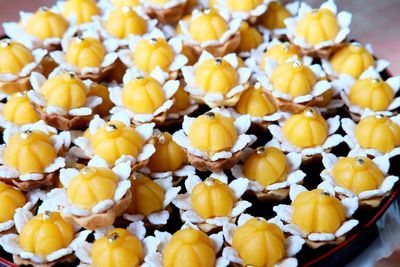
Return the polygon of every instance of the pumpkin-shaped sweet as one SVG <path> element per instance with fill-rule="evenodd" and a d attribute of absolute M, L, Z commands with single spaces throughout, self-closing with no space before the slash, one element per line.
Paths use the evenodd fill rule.
<path fill-rule="evenodd" d="M 256 28 L 252 27 L 251 28 L 247 22 L 242 22 L 241 26 L 240 27 L 240 32 L 241 40 L 239 45 L 237 49 L 238 52 L 246 52 L 256 48 L 261 44 L 263 40 L 262 35 L 258 32 Z"/>
<path fill-rule="evenodd" d="M 290 12 L 280 3 L 277 1 L 273 1 L 269 3 L 267 11 L 261 16 L 260 20 L 260 24 L 266 28 L 270 30 L 272 30 L 286 28 L 286 26 L 284 22 L 285 19 L 290 17 L 292 16 Z"/>
<path fill-rule="evenodd" d="M 55 76 L 45 81 L 41 87 L 40 91 L 46 101 L 46 106 L 57 106 L 62 108 L 65 110 L 82 107 L 86 105 L 86 97 L 87 93 L 85 84 L 78 78 L 74 74 L 64 73 L 63 74 Z"/>
<path fill-rule="evenodd" d="M 203 218 L 206 219 L 217 217 L 225 217 L 230 215 L 233 208 L 236 202 L 236 199 L 232 191 L 228 185 L 216 179 L 209 177 L 204 181 L 196 185 L 192 190 L 191 199 L 193 210 Z"/>
<path fill-rule="evenodd" d="M 259 5 L 262 4 L 263 0 L 226 0 L 226 4 L 228 9 L 231 11 L 243 11 L 248 12 L 254 9 Z"/>
<path fill-rule="evenodd" d="M 215 267 L 216 258 L 213 241 L 204 233 L 199 230 L 189 229 L 183 229 L 185 230 L 180 230 L 173 234 L 173 235 L 166 247 L 163 254 L 163 267 L 176 267 L 184 265 L 188 267 Z"/>
<path fill-rule="evenodd" d="M 74 237 L 74 231 L 72 226 L 62 219 L 61 215 L 57 212 L 45 212 L 45 213 L 37 215 L 28 221 L 22 228 L 19 238 L 20 245 L 23 250 L 39 256 L 45 257 L 51 253 L 67 247 L 72 241 Z"/>
<path fill-rule="evenodd" d="M 307 108 L 301 113 L 293 115 L 286 120 L 283 127 L 283 132 L 288 141 L 292 144 L 300 148 L 314 147 L 322 145 L 328 137 L 328 125 L 325 119 L 317 112 L 311 108 Z"/>
<path fill-rule="evenodd" d="M 293 214 L 291 219 L 291 223 L 296 225 L 307 234 L 312 233 L 335 233 L 336 231 L 346 219 L 346 210 L 343 204 L 336 198 L 319 189 L 315 189 L 311 191 L 305 191 L 298 194 L 292 204 L 293 210 Z"/>
<path fill-rule="evenodd" d="M 228 30 L 228 24 L 222 16 L 218 12 L 211 10 L 207 10 L 201 14 L 197 17 L 191 20 L 189 27 L 189 31 L 192 38 L 197 41 L 201 43 L 215 40 L 219 40 L 222 35 Z"/>
<path fill-rule="evenodd" d="M 294 62 L 287 62 L 276 67 L 272 73 L 270 79 L 274 89 L 289 95 L 294 98 L 300 96 L 310 94 L 317 80 L 316 76 L 313 72 L 309 67 L 304 65 L 298 61 Z"/>
<path fill-rule="evenodd" d="M 237 131 L 235 127 L 233 118 L 227 117 L 221 114 L 212 112 L 207 112 L 194 120 L 189 130 L 188 136 L 189 140 L 191 146 L 197 149 L 211 153 L 231 149 L 235 143 L 237 139 Z"/>
<path fill-rule="evenodd" d="M 165 192 L 162 187 L 147 177 L 143 175 L 138 175 L 131 178 L 131 186 L 132 200 L 130 205 L 126 211 L 126 213 L 133 214 L 141 214 L 147 216 L 152 213 L 162 211 L 164 207 L 163 205 Z"/>
<path fill-rule="evenodd" d="M 41 8 L 28 19 L 25 25 L 25 31 L 29 34 L 40 40 L 44 40 L 50 38 L 62 38 L 69 26 L 67 20 L 61 15 L 54 12 L 46 8 Z"/>
<path fill-rule="evenodd" d="M 133 58 L 135 66 L 144 72 L 150 73 L 158 66 L 164 71 L 168 71 L 169 67 L 173 61 L 175 56 L 173 49 L 164 38 L 152 38 L 150 39 L 142 39 L 137 43 L 133 54 Z"/>
<path fill-rule="evenodd" d="M 168 113 L 172 114 L 174 113 L 178 113 L 186 110 L 192 105 L 190 95 L 185 91 L 183 86 L 179 86 L 178 90 L 177 91 L 174 96 L 174 103 L 170 109 L 169 108 Z"/>
<path fill-rule="evenodd" d="M 275 101 L 271 95 L 265 92 L 262 86 L 258 82 L 256 85 L 252 86 L 241 95 L 239 100 L 235 107 L 236 110 L 241 114 L 248 114 L 257 117 L 261 117 L 269 115 L 275 113 L 278 109 L 277 105 Z"/>
<path fill-rule="evenodd" d="M 369 109 L 375 111 L 383 111 L 387 109 L 393 100 L 394 96 L 394 92 L 392 88 L 385 82 L 381 79 L 365 78 L 367 79 L 360 79 L 355 82 L 350 89 L 349 95 L 349 99 L 351 103 L 360 107 L 364 109 Z"/>
<path fill-rule="evenodd" d="M 237 251 L 245 266 L 264 267 L 272 267 L 286 256 L 285 237 L 281 229 L 276 224 L 268 223 L 264 218 L 252 218 L 235 230 L 232 241 L 232 247 Z M 268 253 L 264 252 L 268 251 Z"/>
<path fill-rule="evenodd" d="M 217 93 L 226 94 L 233 88 L 238 85 L 239 80 L 239 76 L 236 70 L 229 62 L 225 60 L 220 58 L 214 59 L 208 59 L 201 63 L 195 71 L 195 82 L 198 88 L 204 92 L 211 93 Z"/>
<path fill-rule="evenodd" d="M 133 128 L 127 126 L 119 121 L 110 121 L 104 126 L 96 131 L 96 132 L 90 139 L 92 145 L 94 150 L 95 154 L 99 156 L 105 160 L 110 164 L 114 164 L 117 159 L 124 155 L 133 156 L 131 157 L 137 158 L 145 142 L 138 132 Z"/>
<path fill-rule="evenodd" d="M 382 183 L 384 178 L 384 174 L 382 172 L 375 164 L 372 160 L 366 157 L 343 157 L 338 160 L 335 164 L 332 171 L 332 175 L 337 185 L 348 189 L 357 194 L 365 191 L 378 189 Z"/>
<path fill-rule="evenodd" d="M 2 182 L 0 182 L 0 201 L 2 205 L 0 209 L 0 223 L 3 223 L 13 219 L 14 215 L 16 209 L 22 207 L 26 204 L 27 200 L 24 194 L 19 190 L 13 187 Z"/>
<path fill-rule="evenodd" d="M 72 17 L 76 18 L 76 24 L 78 24 L 87 23 L 92 21 L 92 17 L 95 16 L 99 15 L 100 12 L 95 1 L 93 0 L 69 0 L 65 2 L 62 13 L 65 18 L 69 18 Z"/>
<path fill-rule="evenodd" d="M 3 107 L 3 111 L 2 112 L 3 116 L 6 121 L 11 122 L 15 124 L 20 125 L 37 122 L 39 119 L 31 104 L 29 99 L 27 95 L 23 93 L 16 93 L 11 96 Z"/>
<path fill-rule="evenodd" d="M 105 200 L 113 198 L 119 179 L 118 177 L 111 169 L 99 167 L 85 167 L 75 176 L 71 180 L 68 186 L 67 191 L 69 201 L 73 204 L 79 207 L 89 210 L 98 203 Z"/>
<path fill-rule="evenodd" d="M 15 41 L 11 41 L 7 39 L 0 40 L 0 74 L 11 74 L 18 75 L 23 68 L 30 63 L 34 62 L 34 58 L 30 50 L 22 44 Z"/>
<path fill-rule="evenodd" d="M 114 7 L 121 8 L 125 6 L 130 7 L 134 7 L 140 5 L 139 0 L 111 0 L 111 4 L 112 3 Z"/>
<path fill-rule="evenodd" d="M 66 53 L 66 62 L 81 69 L 88 67 L 100 67 L 105 56 L 106 52 L 105 48 L 102 43 L 98 40 L 92 37 L 82 38 L 78 37 L 71 40 L 68 46 Z"/>
<path fill-rule="evenodd" d="M 91 253 L 92 262 L 92 266 L 97 267 L 139 267 L 143 263 L 144 259 L 144 250 L 142 245 L 139 239 L 130 233 L 127 229 L 117 228 L 109 232 L 106 236 L 99 239 L 94 242 Z"/>
<path fill-rule="evenodd" d="M 43 173 L 45 168 L 52 164 L 57 156 L 57 152 L 49 136 L 44 133 L 45 132 L 35 130 L 31 131 L 27 130 L 22 132 L 18 132 L 11 136 L 5 149 L 4 150 L 3 158 L 4 164 L 12 167 L 18 170 L 21 174 L 34 173 Z"/>
<path fill-rule="evenodd" d="M 375 61 L 373 57 L 369 51 L 358 43 L 351 43 L 346 45 L 342 48 L 336 52 L 334 54 L 330 60 L 330 63 L 334 71 L 338 74 L 348 74 L 354 78 L 358 78 L 367 68 L 374 65 Z"/>
<path fill-rule="evenodd" d="M 371 115 L 364 118 L 358 123 L 355 129 L 355 136 L 358 143 L 361 147 L 366 149 L 370 148 L 375 149 L 382 153 L 386 153 L 399 146 L 400 144 L 400 126 L 387 117 L 378 115 L 376 116 Z"/>
<path fill-rule="evenodd" d="M 147 32 L 147 24 L 145 20 L 140 16 L 137 13 L 134 9 L 125 6 L 121 8 L 113 10 L 109 15 L 105 26 L 107 31 L 112 35 L 119 39 L 123 39 L 127 38 L 130 34 L 138 35 L 142 35 Z"/>
<path fill-rule="evenodd" d="M 125 107 L 129 109 L 133 112 L 137 114 L 151 114 L 159 108 L 165 101 L 165 95 L 162 87 L 160 83 L 155 79 L 151 77 L 137 77 L 128 82 L 122 89 L 122 101 Z"/>
<path fill-rule="evenodd" d="M 102 103 L 94 108 L 94 114 L 98 114 L 102 117 L 103 117 L 107 116 L 114 105 L 110 98 L 109 92 L 107 87 L 105 85 L 93 82 L 92 81 L 88 94 L 88 96 L 97 96 L 102 98 Z"/>
<path fill-rule="evenodd" d="M 180 146 L 173 141 L 172 136 L 168 132 L 164 132 L 159 135 L 158 140 L 155 145 L 156 152 L 150 157 L 149 162 L 147 166 L 152 172 L 164 172 L 175 171 L 181 168 L 186 161 L 186 155 Z"/>
<path fill-rule="evenodd" d="M 300 57 L 300 53 L 297 47 L 292 44 L 285 42 L 286 43 L 276 44 L 274 45 L 269 48 L 264 55 L 261 62 L 261 67 L 264 71 L 265 69 L 265 62 L 267 58 L 273 60 L 279 64 L 281 64 L 285 63 L 288 59 L 293 57 L 296 56 Z"/>
<path fill-rule="evenodd" d="M 296 26 L 296 35 L 303 38 L 306 42 L 312 45 L 316 45 L 323 42 L 328 41 L 334 41 L 340 28 L 339 24 L 335 15 L 331 10 L 325 8 L 321 8 L 321 9 L 308 12 L 299 20 Z"/>
<path fill-rule="evenodd" d="M 273 183 L 282 182 L 286 179 L 288 174 L 289 168 L 285 155 L 282 151 L 277 148 L 273 147 L 259 147 L 248 157 L 244 163 L 243 168 L 243 174 L 248 178 L 256 181 L 262 185 L 266 187 Z"/>

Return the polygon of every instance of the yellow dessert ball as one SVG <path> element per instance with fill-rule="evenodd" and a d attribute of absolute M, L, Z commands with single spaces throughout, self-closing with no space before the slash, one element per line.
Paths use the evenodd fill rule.
<path fill-rule="evenodd" d="M 312 45 L 316 45 L 323 42 L 328 41 L 334 41 L 340 29 L 339 24 L 336 17 L 334 13 L 328 9 L 324 8 L 320 8 L 322 9 L 312 11 L 307 13 L 301 18 L 297 24 L 296 29 L 296 33 L 298 37 L 302 37 L 305 41 Z"/>
<path fill-rule="evenodd" d="M 226 0 L 227 8 L 232 11 L 243 11 L 248 12 L 254 9 L 259 5 L 263 3 L 263 0 Z"/>
<path fill-rule="evenodd" d="M 209 153 L 213 153 L 226 150 L 230 150 L 235 143 L 237 139 L 237 131 L 235 127 L 233 118 L 227 117 L 217 113 L 212 112 L 208 112 L 196 118 L 193 122 L 189 130 L 188 136 L 189 140 L 191 146 L 195 148 Z"/>
<path fill-rule="evenodd" d="M 350 89 L 349 95 L 349 99 L 351 103 L 360 107 L 364 109 L 369 109 L 375 111 L 382 111 L 386 110 L 394 99 L 394 91 L 387 83 L 380 79 L 365 78 L 367 79 L 360 79 L 355 82 Z"/>
<path fill-rule="evenodd" d="M 86 99 L 87 93 L 85 84 L 78 78 L 73 74 L 65 73 L 53 77 L 44 82 L 40 89 L 40 91 L 46 101 L 46 106 L 55 106 L 63 108 L 65 110 L 82 107 L 86 106 Z"/>
<path fill-rule="evenodd" d="M 2 113 L 5 120 L 13 123 L 19 125 L 27 124 L 37 122 L 39 119 L 35 111 L 32 106 L 28 97 L 25 93 L 16 93 L 9 97 L 7 103 L 3 107 Z"/>
<path fill-rule="evenodd" d="M 375 164 L 371 159 L 364 157 L 352 158 L 354 157 L 343 157 L 338 160 L 335 164 L 332 171 L 332 175 L 335 181 L 338 185 L 347 189 L 357 194 L 365 191 L 378 189 L 382 183 L 384 178 L 384 174 L 382 172 Z"/>
<path fill-rule="evenodd" d="M 312 70 L 298 61 L 294 62 L 287 62 L 276 67 L 272 73 L 270 80 L 275 89 L 281 92 L 289 95 L 294 98 L 298 96 L 307 95 L 312 91 L 313 87 L 317 81 L 316 77 Z"/>
<path fill-rule="evenodd" d="M 138 6 L 140 4 L 139 1 L 140 0 L 111 0 L 111 3 L 116 7 L 121 8 L 125 6 L 132 7 Z"/>
<path fill-rule="evenodd" d="M 70 42 L 66 52 L 66 62 L 79 68 L 80 69 L 87 67 L 100 67 L 102 63 L 106 53 L 105 47 L 103 45 L 100 41 L 96 39 L 91 37 L 85 38 L 75 38 Z"/>
<path fill-rule="evenodd" d="M 131 8 L 125 6 L 121 8 L 113 10 L 110 14 L 106 22 L 106 29 L 109 33 L 117 38 L 122 39 L 128 38 L 130 34 L 137 35 L 144 35 L 147 31 L 147 23 L 145 19 L 138 15 L 136 11 Z"/>
<path fill-rule="evenodd" d="M 96 2 L 93 0 L 69 0 L 65 2 L 63 9 L 63 15 L 65 18 L 69 18 L 73 16 L 76 20 L 76 24 L 80 24 L 87 23 L 92 21 L 92 17 L 100 14 L 99 8 L 97 6 Z"/>
<path fill-rule="evenodd" d="M 185 91 L 183 86 L 180 86 L 174 96 L 174 101 L 175 99 L 173 106 L 169 109 L 168 113 L 172 114 L 173 113 L 178 113 L 184 111 L 186 111 L 192 104 L 191 99 L 189 93 L 188 93 Z"/>
<path fill-rule="evenodd" d="M 214 59 L 208 59 L 201 63 L 195 71 L 195 82 L 198 88 L 203 91 L 209 93 L 219 93 L 226 94 L 233 88 L 238 85 L 239 80 L 239 76 L 236 70 L 229 62 L 225 60 L 220 58 Z"/>
<path fill-rule="evenodd" d="M 286 255 L 285 236 L 281 229 L 275 224 L 269 223 L 264 218 L 252 218 L 235 230 L 232 241 L 232 247 L 237 251 L 245 266 L 264 267 L 272 267 L 287 256 Z M 268 250 L 268 254 L 264 252 Z"/>
<path fill-rule="evenodd" d="M 238 52 L 245 52 L 250 51 L 253 49 L 257 48 L 263 41 L 262 35 L 258 32 L 256 28 L 252 27 L 251 28 L 247 22 L 242 22 L 240 29 L 241 41 L 237 49 Z"/>
<path fill-rule="evenodd" d="M 129 109 L 133 112 L 139 114 L 151 114 L 159 108 L 166 100 L 164 92 L 162 87 L 160 83 L 155 79 L 151 77 L 137 77 L 129 82 L 123 87 L 122 92 L 122 101 L 125 107 Z"/>
<path fill-rule="evenodd" d="M 28 19 L 25 25 L 25 31 L 29 34 L 35 37 L 40 40 L 44 40 L 50 38 L 62 38 L 69 26 L 67 20 L 61 15 L 54 12 L 46 8 L 41 8 Z"/>
<path fill-rule="evenodd" d="M 269 115 L 275 113 L 278 109 L 276 102 L 270 94 L 266 92 L 262 86 L 258 83 L 254 86 L 252 86 L 241 95 L 239 100 L 235 107 L 237 111 L 241 114 L 248 114 L 257 117 L 261 117 Z"/>
<path fill-rule="evenodd" d="M 293 115 L 286 120 L 283 126 L 283 133 L 290 143 L 300 148 L 314 147 L 322 145 L 328 137 L 328 125 L 324 118 L 316 111 L 311 108 L 307 108 L 301 113 Z"/>
<path fill-rule="evenodd" d="M 143 39 L 138 42 L 133 53 L 133 59 L 135 66 L 144 72 L 151 73 L 158 65 L 163 71 L 168 72 L 170 66 L 174 59 L 175 54 L 173 49 L 164 38 L 152 38 L 150 39 Z"/>
<path fill-rule="evenodd" d="M 285 42 L 286 43 L 276 44 L 270 47 L 265 53 L 262 59 L 261 63 L 261 67 L 264 71 L 265 69 L 265 62 L 267 58 L 273 60 L 279 64 L 284 64 L 288 59 L 293 57 L 295 56 L 300 57 L 300 53 L 297 47 L 292 44 Z"/>
<path fill-rule="evenodd" d="M 332 58 L 330 60 L 331 65 L 334 71 L 338 74 L 348 74 L 354 78 L 358 78 L 367 68 L 375 64 L 375 60 L 371 54 L 368 50 L 357 43 L 352 43 L 346 45 L 342 48 L 333 54 Z"/>
<path fill-rule="evenodd" d="M 25 196 L 22 192 L 15 188 L 2 182 L 0 182 L 0 201 L 2 205 L 0 209 L 0 223 L 2 223 L 6 222 L 10 220 L 13 220 L 15 211 L 18 208 L 22 207 L 26 204 L 27 200 Z"/>
<path fill-rule="evenodd" d="M 105 85 L 93 82 L 91 85 L 90 90 L 89 88 L 88 96 L 97 96 L 102 98 L 102 103 L 94 108 L 94 114 L 98 114 L 102 117 L 103 117 L 107 116 L 114 105 L 110 98 L 109 92 L 107 87 Z"/>
<path fill-rule="evenodd" d="M 291 219 L 291 223 L 294 224 L 307 234 L 314 233 L 335 233 L 337 229 L 341 226 L 346 219 L 346 210 L 343 204 L 336 198 L 325 193 L 319 189 L 313 189 L 315 190 L 299 193 L 292 204 L 293 210 L 293 214 Z"/>
<path fill-rule="evenodd" d="M 0 74 L 12 74 L 16 75 L 20 73 L 23 68 L 30 63 L 34 62 L 34 58 L 30 50 L 22 44 L 15 41 L 11 41 L 7 39 L 2 39 L 4 40 L 0 40 Z"/>
<path fill-rule="evenodd" d="M 28 131 L 18 132 L 11 136 L 5 149 L 4 150 L 3 158 L 4 164 L 12 167 L 18 170 L 21 174 L 34 173 L 43 173 L 45 168 L 52 164 L 57 156 L 57 152 L 53 145 L 53 143 L 49 136 L 41 131 L 36 130 L 32 131 L 26 130 Z"/>
<path fill-rule="evenodd" d="M 138 238 L 131 234 L 127 229 L 117 228 L 112 230 L 105 236 L 97 240 L 93 243 L 92 252 L 91 250 L 92 266 L 95 267 L 139 267 L 143 263 L 144 259 L 144 250 L 143 246 Z"/>
<path fill-rule="evenodd" d="M 28 221 L 22 228 L 19 238 L 20 245 L 23 250 L 39 256 L 44 257 L 54 252 L 67 247 L 72 241 L 74 237 L 74 231 L 72 226 L 62 219 L 61 215 L 57 212 L 45 212 L 45 213 L 37 215 Z"/>
<path fill-rule="evenodd" d="M 203 218 L 206 219 L 217 217 L 223 217 L 230 216 L 231 212 L 233 208 L 236 203 L 236 199 L 234 194 L 228 185 L 216 179 L 209 177 L 205 181 L 198 184 L 193 188 L 191 195 L 191 199 L 193 210 Z"/>
<path fill-rule="evenodd" d="M 164 208 L 163 202 L 165 193 L 162 187 L 147 177 L 143 175 L 138 175 L 138 177 L 131 177 L 131 186 L 132 200 L 130 205 L 126 211 L 126 213 L 133 214 L 141 214 L 147 217 L 149 214 L 162 211 Z"/>
<path fill-rule="evenodd" d="M 400 126 L 399 126 L 389 118 L 384 116 L 375 116 L 371 115 L 364 118 L 358 123 L 355 129 L 355 136 L 358 143 L 361 147 L 366 149 L 369 148 L 375 149 L 382 153 L 386 153 L 399 146 L 400 144 Z"/>
<path fill-rule="evenodd" d="M 174 233 L 170 241 L 165 248 L 163 255 L 163 267 L 181 267 L 183 262 L 187 267 L 215 267 L 216 258 L 213 241 L 204 233 L 199 230 L 189 229 L 183 229 L 185 230 L 180 230 Z"/>
<path fill-rule="evenodd" d="M 192 38 L 197 41 L 201 43 L 214 40 L 219 40 L 222 35 L 228 30 L 228 24 L 222 16 L 215 11 L 212 10 L 208 10 L 203 13 L 197 17 L 192 19 L 189 26 L 189 31 Z"/>
<path fill-rule="evenodd" d="M 286 28 L 286 26 L 284 22 L 285 19 L 290 17 L 292 16 L 290 12 L 280 3 L 277 1 L 273 1 L 269 3 L 267 11 L 261 16 L 260 20 L 260 24 L 266 28 L 270 30 Z"/>

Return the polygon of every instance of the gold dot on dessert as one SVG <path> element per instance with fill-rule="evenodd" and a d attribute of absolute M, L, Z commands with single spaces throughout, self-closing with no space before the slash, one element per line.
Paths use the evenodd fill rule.
<path fill-rule="evenodd" d="M 0 41 L 0 47 L 5 48 L 9 46 L 11 42 L 11 40 L 7 38 Z"/>
<path fill-rule="evenodd" d="M 22 132 L 21 135 L 20 135 L 22 139 L 27 139 L 32 133 L 32 131 L 30 130 L 26 130 Z"/>
<path fill-rule="evenodd" d="M 160 144 L 164 144 L 166 141 L 166 139 L 162 133 L 161 132 L 158 136 L 158 141 Z"/>
<path fill-rule="evenodd" d="M 122 8 L 122 12 L 125 13 L 127 13 L 131 11 L 132 9 L 133 11 L 132 7 L 128 6 L 123 6 Z"/>
<path fill-rule="evenodd" d="M 85 175 L 96 173 L 96 169 L 94 168 L 88 167 L 84 167 L 81 171 L 82 174 Z"/>
<path fill-rule="evenodd" d="M 150 38 L 149 43 L 153 45 L 155 45 L 157 43 L 157 39 L 155 38 Z"/>
<path fill-rule="evenodd" d="M 106 126 L 106 131 L 109 132 L 117 130 L 119 128 L 114 124 L 110 124 Z"/>
<path fill-rule="evenodd" d="M 206 113 L 205 114 L 206 118 L 211 119 L 215 119 L 215 114 L 212 112 L 208 112 Z"/>
<path fill-rule="evenodd" d="M 378 78 L 374 78 L 373 80 L 372 78 L 372 83 L 379 83 L 380 81 L 380 79 Z"/>
<path fill-rule="evenodd" d="M 357 165 L 361 167 L 362 166 L 363 166 L 365 162 L 364 159 L 360 158 L 359 157 L 356 161 Z"/>
<path fill-rule="evenodd" d="M 138 80 L 142 79 L 145 77 L 142 75 L 137 75 L 135 78 Z"/>
<path fill-rule="evenodd" d="M 287 52 L 290 50 L 290 45 L 287 41 L 286 43 L 285 41 L 283 49 L 286 53 Z"/>
<path fill-rule="evenodd" d="M 254 86 L 252 86 L 256 89 L 258 89 L 262 88 L 262 86 L 260 82 L 255 82 Z"/>
<path fill-rule="evenodd" d="M 294 61 L 293 63 L 293 67 L 298 68 L 303 65 L 302 64 L 300 61 Z"/>
<path fill-rule="evenodd" d="M 49 8 L 47 7 L 41 7 L 40 6 L 39 11 L 45 12 L 49 11 Z"/>
<path fill-rule="evenodd" d="M 76 74 L 73 72 L 68 72 L 68 74 L 70 77 L 72 79 L 76 77 Z"/>
<path fill-rule="evenodd" d="M 51 212 L 49 211 L 44 211 L 42 218 L 42 220 L 49 220 L 51 216 Z"/>
<path fill-rule="evenodd" d="M 314 111 L 311 109 L 306 109 L 304 113 L 306 117 L 310 117 L 310 118 L 314 117 Z"/>
<path fill-rule="evenodd" d="M 330 193 L 326 191 L 323 191 L 322 194 L 326 196 L 330 196 Z"/>
<path fill-rule="evenodd" d="M 80 43 L 84 41 L 85 38 L 81 36 L 77 36 L 79 37 L 75 37 L 75 41 L 76 43 Z"/>
<path fill-rule="evenodd" d="M 384 117 L 384 115 L 380 114 L 378 114 L 374 116 L 378 119 L 383 119 Z"/>
<path fill-rule="evenodd" d="M 259 155 L 263 155 L 265 152 L 265 148 L 263 147 L 258 147 L 256 150 L 256 154 Z"/>
<path fill-rule="evenodd" d="M 132 174 L 132 178 L 135 180 L 138 179 L 143 176 L 141 173 L 136 172 Z"/>
<path fill-rule="evenodd" d="M 111 243 L 112 243 L 118 239 L 119 237 L 118 233 L 115 232 L 111 233 L 108 237 L 108 242 Z"/>
<path fill-rule="evenodd" d="M 256 217 L 256 220 L 259 222 L 266 222 L 267 220 L 265 218 L 261 217 Z"/>
<path fill-rule="evenodd" d="M 221 66 L 222 62 L 222 58 L 217 58 L 216 57 L 215 62 L 217 66 Z"/>
<path fill-rule="evenodd" d="M 210 186 L 214 186 L 215 182 L 215 179 L 211 177 L 208 177 L 205 181 L 205 185 Z"/>

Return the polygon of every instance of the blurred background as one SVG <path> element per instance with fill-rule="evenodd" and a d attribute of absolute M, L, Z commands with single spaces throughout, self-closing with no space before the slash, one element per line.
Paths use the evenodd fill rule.
<path fill-rule="evenodd" d="M 397 31 L 400 27 L 400 0 L 355 0 L 351 1 L 347 0 L 335 0 L 340 10 L 346 10 L 353 13 L 352 34 L 352 38 L 356 39 L 363 43 L 368 42 L 372 44 L 376 55 L 381 58 L 390 60 L 392 63 L 390 70 L 394 73 L 400 73 L 400 36 Z M 41 6 L 51 5 L 56 1 L 52 0 L 0 0 L 0 23 L 7 21 L 13 21 L 18 20 L 18 14 L 19 10 L 30 11 L 34 11 Z M 323 0 L 305 0 L 313 6 L 318 7 Z M 0 34 L 4 33 L 1 27 Z"/>

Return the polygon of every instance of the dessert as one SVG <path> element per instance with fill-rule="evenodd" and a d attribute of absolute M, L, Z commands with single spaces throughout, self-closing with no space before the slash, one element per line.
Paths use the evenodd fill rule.
<path fill-rule="evenodd" d="M 139 0 L 145 11 L 149 16 L 149 17 L 157 19 L 160 23 L 167 24 L 175 24 L 183 17 L 186 7 L 188 0 L 151 0 L 147 1 L 143 0 Z"/>
<path fill-rule="evenodd" d="M 8 98 L 6 103 L 2 106 L 1 110 L 0 121 L 0 125 L 4 128 L 14 125 L 20 126 L 26 124 L 30 124 L 39 121 L 39 118 L 30 102 L 29 97 L 24 93 L 15 93 Z"/>
<path fill-rule="evenodd" d="M 93 17 L 99 15 L 100 11 L 95 1 L 91 0 L 68 0 L 60 7 L 63 15 L 67 20 L 72 21 L 78 25 L 91 22 Z"/>

